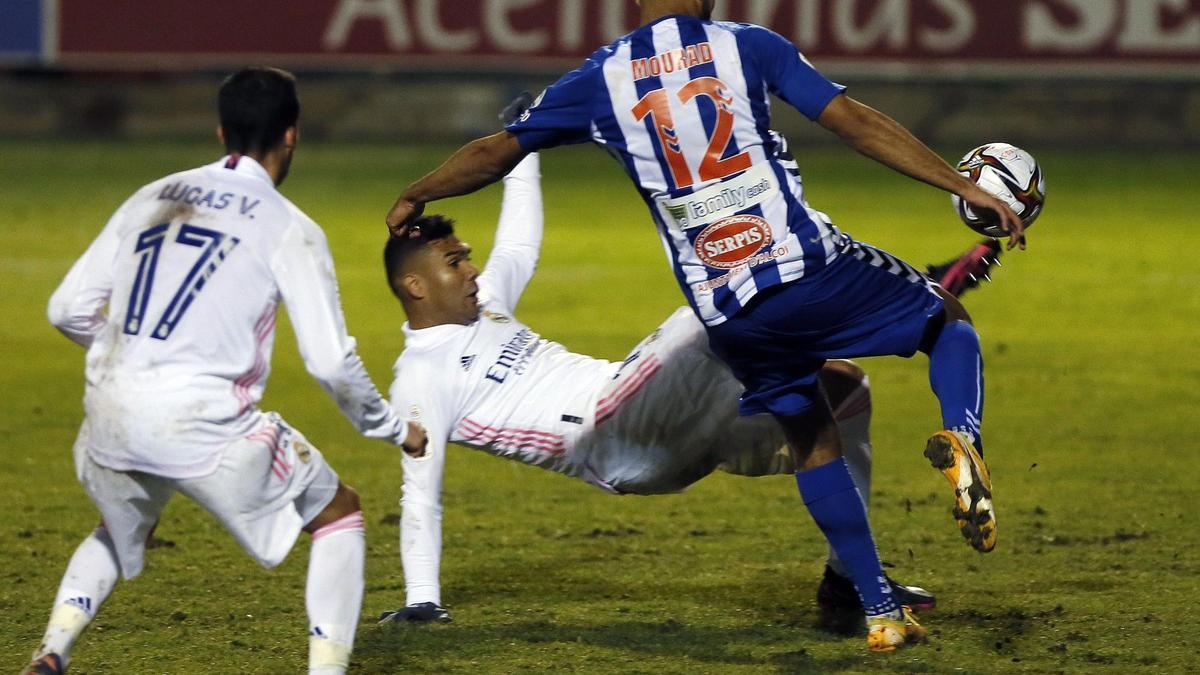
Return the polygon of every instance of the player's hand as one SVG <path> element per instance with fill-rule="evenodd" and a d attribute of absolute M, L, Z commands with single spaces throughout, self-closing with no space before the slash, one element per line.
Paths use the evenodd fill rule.
<path fill-rule="evenodd" d="M 534 97 L 529 91 L 522 91 L 499 113 L 498 118 L 505 127 L 518 119 L 533 103 Z"/>
<path fill-rule="evenodd" d="M 447 610 L 432 602 L 424 602 L 411 605 L 394 610 L 383 612 L 378 620 L 380 624 L 409 622 L 418 623 L 449 623 L 453 621 Z"/>
<path fill-rule="evenodd" d="M 1002 230 L 1008 234 L 1007 251 L 1018 247 L 1025 251 L 1026 245 L 1024 234 L 1025 225 L 1021 219 L 1012 209 L 1009 205 L 976 186 L 975 189 L 961 196 L 978 214 L 981 210 L 992 212 L 994 218 L 999 224 Z"/>
<path fill-rule="evenodd" d="M 401 196 L 395 203 L 387 215 L 386 220 L 387 227 L 393 236 L 400 237 L 413 236 L 420 232 L 411 227 L 411 223 L 423 213 L 424 203 L 416 202 Z"/>
<path fill-rule="evenodd" d="M 428 439 L 425 429 L 420 425 L 411 421 L 407 423 L 408 431 L 402 445 L 403 451 L 408 455 L 414 458 L 419 458 L 425 456 Z"/>

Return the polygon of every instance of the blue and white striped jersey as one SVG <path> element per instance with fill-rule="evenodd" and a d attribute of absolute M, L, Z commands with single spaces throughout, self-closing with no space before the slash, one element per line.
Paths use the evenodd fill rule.
<path fill-rule="evenodd" d="M 775 94 L 814 121 L 833 98 L 845 89 L 820 75 L 786 39 L 760 26 L 669 16 L 648 24 L 595 52 L 583 65 L 546 89 L 532 107 L 507 128 L 527 151 L 592 140 L 621 160 L 649 207 L 678 280 L 691 305 L 706 324 L 717 325 L 736 314 L 759 290 L 800 278 L 831 263 L 850 242 L 824 215 L 806 205 L 800 180 L 778 160 L 778 142 L 770 131 L 768 94 Z"/>

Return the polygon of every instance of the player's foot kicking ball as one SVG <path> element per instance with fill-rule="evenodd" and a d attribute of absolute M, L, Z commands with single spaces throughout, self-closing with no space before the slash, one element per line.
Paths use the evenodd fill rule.
<path fill-rule="evenodd" d="M 51 653 L 43 655 L 29 664 L 21 673 L 21 675 L 60 675 L 66 671 L 60 657 L 56 654 Z"/>
<path fill-rule="evenodd" d="M 823 579 L 817 591 L 818 625 L 821 629 L 842 635 L 861 635 L 865 627 L 863 608 L 857 592 L 851 580 L 834 572 L 830 567 L 826 566 Z M 936 596 L 920 587 L 903 585 L 890 578 L 885 576 L 891 586 L 894 597 L 898 604 L 908 606 L 917 611 L 933 609 L 936 605 Z"/>
<path fill-rule="evenodd" d="M 988 468 L 968 437 L 959 432 L 946 430 L 934 434 L 928 441 L 924 453 L 934 468 L 939 469 L 955 488 L 956 503 L 953 514 L 963 535 L 976 550 L 986 553 L 994 549 L 996 541 L 996 526 L 992 501 L 991 482 Z"/>
<path fill-rule="evenodd" d="M 990 271 L 993 266 L 999 266 L 999 258 L 1004 248 L 998 240 L 988 239 L 974 245 L 957 258 L 937 265 L 930 265 L 926 268 L 928 276 L 944 289 L 955 296 L 960 296 L 968 290 L 978 287 L 982 280 L 990 280 Z"/>
<path fill-rule="evenodd" d="M 873 652 L 891 652 L 904 645 L 924 642 L 927 638 L 927 631 L 918 623 L 908 607 L 902 607 L 898 611 L 899 617 L 891 615 L 880 615 L 867 618 L 868 629 L 867 640 L 869 650 Z"/>
<path fill-rule="evenodd" d="M 453 621 L 447 610 L 432 602 L 424 602 L 411 605 L 382 613 L 379 620 L 379 624 L 398 623 L 428 623 L 432 622 L 441 623 L 449 623 Z"/>

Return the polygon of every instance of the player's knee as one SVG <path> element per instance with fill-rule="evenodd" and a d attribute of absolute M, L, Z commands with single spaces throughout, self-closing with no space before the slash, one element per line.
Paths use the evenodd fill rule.
<path fill-rule="evenodd" d="M 304 527 L 305 531 L 312 533 L 327 525 L 357 512 L 361 511 L 361 506 L 359 496 L 355 490 L 340 482 L 333 498 L 323 510 Z"/>
<path fill-rule="evenodd" d="M 796 467 L 800 470 L 814 468 L 843 455 L 840 437 L 830 411 L 822 405 L 811 407 L 803 412 L 792 416 L 774 415 L 783 429 Z"/>
<path fill-rule="evenodd" d="M 361 505 L 358 493 L 352 488 L 342 483 L 339 483 L 338 490 L 334 501 L 339 503 L 340 517 L 361 511 Z"/>
<path fill-rule="evenodd" d="M 851 360 L 831 360 L 826 362 L 819 375 L 820 381 L 828 396 L 831 408 L 836 411 L 861 388 L 866 389 L 868 385 L 867 375 L 863 369 Z"/>
<path fill-rule="evenodd" d="M 937 289 L 944 302 L 945 318 L 945 323 L 948 324 L 955 321 L 964 321 L 968 323 L 972 323 L 971 318 L 965 307 L 958 298 L 943 289 L 939 287 Z"/>

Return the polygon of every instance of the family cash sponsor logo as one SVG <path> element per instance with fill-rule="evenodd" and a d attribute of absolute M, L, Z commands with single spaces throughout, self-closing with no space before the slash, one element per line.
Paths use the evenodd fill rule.
<path fill-rule="evenodd" d="M 706 266 L 722 269 L 731 269 L 744 264 L 771 241 L 771 234 L 767 222 L 757 215 L 744 214 L 723 219 L 705 228 L 694 242 L 695 253 Z"/>
<path fill-rule="evenodd" d="M 681 230 L 688 230 L 702 227 L 764 203 L 780 192 L 778 182 L 769 164 L 763 164 L 752 168 L 733 178 L 715 184 L 679 198 L 657 200 L 662 215 L 668 224 L 673 223 Z"/>

